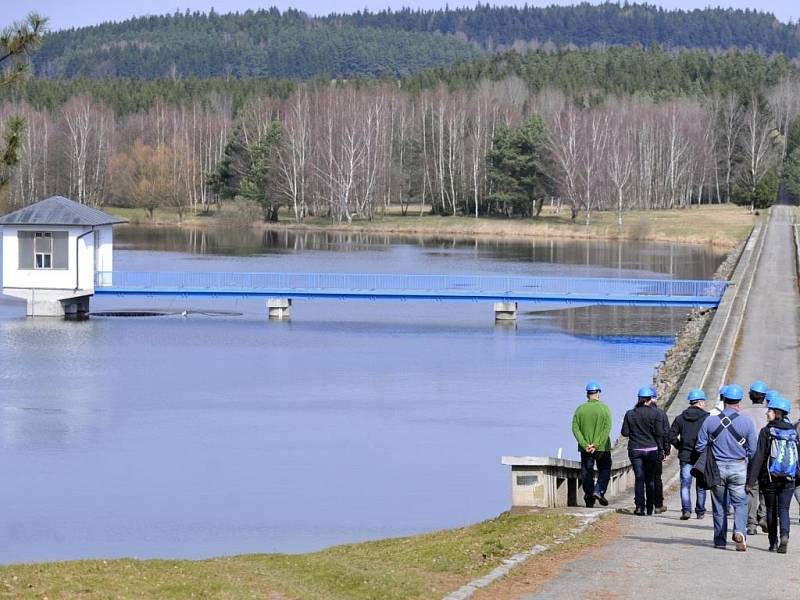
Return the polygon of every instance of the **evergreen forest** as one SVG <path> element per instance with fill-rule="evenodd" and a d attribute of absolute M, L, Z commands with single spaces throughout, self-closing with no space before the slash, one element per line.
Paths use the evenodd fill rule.
<path fill-rule="evenodd" d="M 797 58 L 800 48 L 797 24 L 784 24 L 767 12 L 725 8 L 711 8 L 688 10 L 670 10 L 647 4 L 606 2 L 602 4 L 581 3 L 568 6 L 498 6 L 485 4 L 470 8 L 426 10 L 400 9 L 327 16 L 323 21 L 346 25 L 395 30 L 452 34 L 477 44 L 485 50 L 514 49 L 581 47 L 636 44 L 646 46 L 657 44 L 672 48 L 700 48 L 718 50 L 734 47 L 750 49 L 768 54 L 780 53 Z"/>
<path fill-rule="evenodd" d="M 768 55 L 780 53 L 789 58 L 800 57 L 800 30 L 797 25 L 782 23 L 769 13 L 733 9 L 665 10 L 651 5 L 606 3 L 598 5 L 502 7 L 480 5 L 475 8 L 385 11 L 311 17 L 297 10 L 262 9 L 230 14 L 189 12 L 134 18 L 121 22 L 53 32 L 44 37 L 42 47 L 32 59 L 36 76 L 61 79 L 78 77 L 154 79 L 163 78 L 222 78 L 402 77 L 433 67 L 476 58 L 480 53 L 508 50 L 525 51 L 637 45 L 645 48 L 656 44 L 668 49 L 695 48 L 717 51 L 738 48 Z"/>

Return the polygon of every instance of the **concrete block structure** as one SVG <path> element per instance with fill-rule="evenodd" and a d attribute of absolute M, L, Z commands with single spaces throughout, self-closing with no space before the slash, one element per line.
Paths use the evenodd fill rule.
<path fill-rule="evenodd" d="M 509 301 L 507 302 L 495 302 L 494 307 L 495 321 L 516 321 L 518 305 L 517 302 Z"/>
<path fill-rule="evenodd" d="M 1 217 L 3 258 L 3 294 L 27 300 L 27 316 L 83 316 L 89 313 L 89 299 L 94 292 L 96 271 L 110 272 L 113 268 L 113 237 L 112 226 L 126 220 L 59 196 L 54 196 Z"/>
<path fill-rule="evenodd" d="M 581 486 L 579 461 L 559 458 L 526 456 L 515 457 L 502 457 L 502 463 L 511 467 L 512 507 L 557 507 L 578 506 L 584 495 Z M 607 495 L 612 498 L 632 485 L 634 481 L 634 475 L 629 461 L 626 459 L 613 465 Z"/>
<path fill-rule="evenodd" d="M 290 318 L 290 308 L 293 301 L 289 298 L 270 298 L 267 302 L 268 317 L 272 320 L 285 320 Z"/>

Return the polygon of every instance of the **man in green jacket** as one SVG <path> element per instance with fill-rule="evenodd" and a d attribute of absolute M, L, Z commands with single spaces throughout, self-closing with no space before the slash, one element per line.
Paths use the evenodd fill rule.
<path fill-rule="evenodd" d="M 601 387 L 598 382 L 592 380 L 586 386 L 587 402 L 579 406 L 575 411 L 572 422 L 572 432 L 577 441 L 581 457 L 581 478 L 586 507 L 592 508 L 597 500 L 603 506 L 609 505 L 605 495 L 609 481 L 612 462 L 610 435 L 612 419 L 609 407 L 600 400 Z M 598 475 L 596 484 L 594 478 L 595 463 L 597 465 Z"/>

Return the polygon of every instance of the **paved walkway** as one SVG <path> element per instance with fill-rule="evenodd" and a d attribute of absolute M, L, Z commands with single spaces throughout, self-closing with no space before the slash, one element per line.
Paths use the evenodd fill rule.
<path fill-rule="evenodd" d="M 592 600 L 658 598 L 683 599 L 742 597 L 757 599 L 798 597 L 800 586 L 800 529 L 797 504 L 792 507 L 793 538 L 786 556 L 769 553 L 766 534 L 749 537 L 747 553 L 736 552 L 732 543 L 725 552 L 712 548 L 711 498 L 707 499 L 708 514 L 704 520 L 680 521 L 680 500 L 674 492 L 667 499 L 668 512 L 656 517 L 621 516 L 627 532 L 623 537 L 570 564 L 539 593 L 523 595 L 522 599 L 588 599 Z M 746 386 L 756 378 L 761 378 L 795 402 L 794 420 L 799 416 L 797 399 L 800 394 L 800 365 L 798 350 L 800 303 L 796 282 L 791 207 L 775 206 L 772 211 L 765 241 L 745 315 L 740 344 L 732 369 L 732 380 Z M 677 471 L 673 465 L 665 479 Z"/>

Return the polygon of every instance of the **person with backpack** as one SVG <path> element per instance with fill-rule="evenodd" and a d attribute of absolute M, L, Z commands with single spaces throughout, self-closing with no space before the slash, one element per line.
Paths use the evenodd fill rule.
<path fill-rule="evenodd" d="M 756 452 L 749 469 L 747 487 L 751 488 L 757 482 L 764 495 L 769 542 L 769 550 L 783 554 L 787 553 L 790 530 L 789 510 L 796 486 L 798 451 L 797 431 L 788 418 L 791 406 L 787 399 L 780 397 L 769 400 L 767 413 L 768 423 L 759 433 Z M 780 538 L 777 537 L 780 528 Z"/>
<path fill-rule="evenodd" d="M 688 395 L 689 407 L 675 418 L 669 430 L 669 441 L 678 452 L 680 467 L 680 492 L 682 509 L 681 520 L 689 520 L 692 514 L 691 489 L 694 478 L 690 470 L 697 460 L 699 454 L 695 448 L 699 431 L 704 421 L 709 415 L 705 408 L 706 396 L 702 389 L 692 389 Z M 706 490 L 695 481 L 696 502 L 695 507 L 696 519 L 703 519 L 706 512 Z"/>
<path fill-rule="evenodd" d="M 714 548 L 725 549 L 727 544 L 727 525 L 728 503 L 732 504 L 734 512 L 733 540 L 736 544 L 736 551 L 747 551 L 746 538 L 748 504 L 745 489 L 748 474 L 747 463 L 754 456 L 757 439 L 753 424 L 748 418 L 739 418 L 740 403 L 743 397 L 743 391 L 740 385 L 732 384 L 724 387 L 724 411 L 718 415 L 710 415 L 704 420 L 699 432 L 695 448 L 699 452 L 705 452 L 707 445 L 711 456 L 716 462 L 719 472 L 719 483 L 712 488 L 712 508 L 714 524 Z"/>
<path fill-rule="evenodd" d="M 750 385 L 749 396 L 751 405 L 742 409 L 740 414 L 749 418 L 753 423 L 757 435 L 767 424 L 767 408 L 766 401 L 768 392 L 774 395 L 780 395 L 772 390 L 768 390 L 766 383 L 761 380 L 757 380 Z M 748 535 L 757 535 L 759 526 L 765 534 L 767 530 L 767 523 L 765 518 L 764 497 L 757 483 L 748 492 L 748 518 L 747 531 Z"/>
<path fill-rule="evenodd" d="M 610 480 L 612 461 L 610 435 L 612 420 L 610 408 L 600 400 L 601 386 L 597 381 L 592 380 L 585 386 L 587 401 L 577 407 L 572 420 L 572 431 L 577 443 L 581 458 L 581 478 L 586 508 L 592 508 L 597 500 L 603 507 L 609 505 L 605 495 Z M 594 480 L 595 463 L 598 471 L 597 481 Z"/>
<path fill-rule="evenodd" d="M 634 512 L 636 516 L 653 515 L 655 500 L 655 476 L 658 464 L 661 459 L 662 442 L 667 433 L 663 430 L 662 420 L 657 410 L 650 403 L 653 393 L 649 386 L 638 389 L 637 404 L 633 409 L 627 411 L 623 420 L 621 435 L 628 438 L 628 455 L 634 471 L 635 479 L 634 493 L 636 506 Z"/>
<path fill-rule="evenodd" d="M 800 503 L 800 471 L 796 480 L 796 485 L 794 495 L 799 505 Z M 795 430 L 799 441 L 800 439 L 800 418 L 795 425 Z"/>

